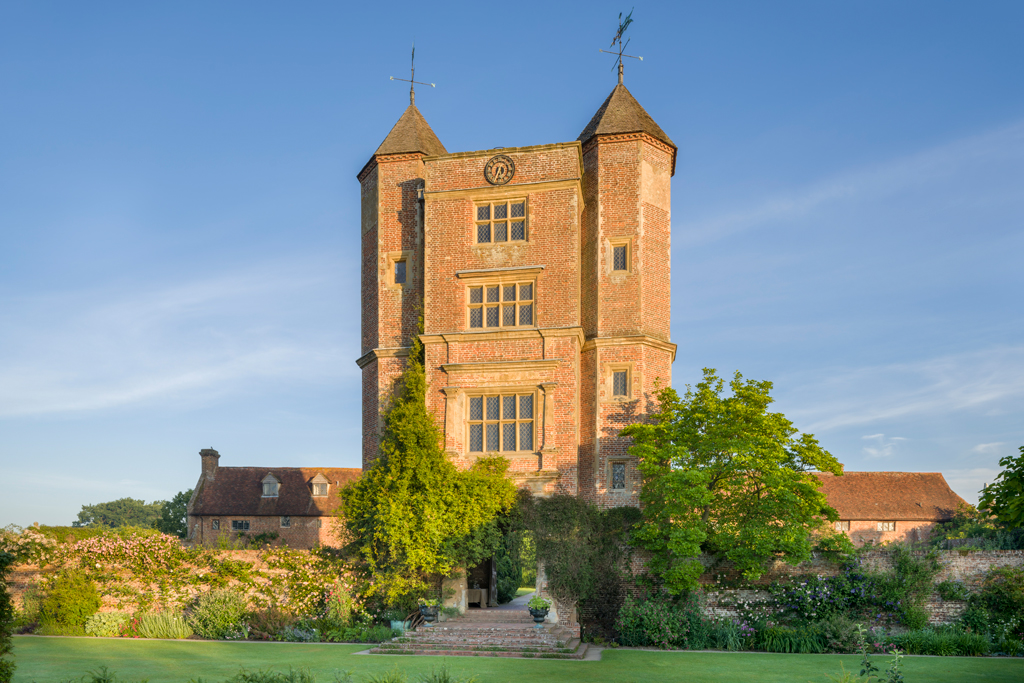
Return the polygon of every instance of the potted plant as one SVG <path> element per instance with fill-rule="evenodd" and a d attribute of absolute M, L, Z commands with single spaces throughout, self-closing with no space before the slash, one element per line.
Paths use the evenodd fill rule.
<path fill-rule="evenodd" d="M 534 596 L 527 604 L 529 611 L 533 618 L 536 628 L 541 628 L 547 616 L 552 604 L 551 600 L 538 596 Z"/>
<path fill-rule="evenodd" d="M 437 620 L 438 613 L 440 606 L 440 601 L 436 599 L 431 599 L 419 598 L 419 610 L 425 621 L 427 626 L 432 626 L 433 622 Z"/>
<path fill-rule="evenodd" d="M 406 614 L 402 609 L 392 608 L 384 611 L 381 616 L 383 620 L 389 622 L 392 629 L 401 632 L 405 631 L 407 623 L 405 619 Z"/>

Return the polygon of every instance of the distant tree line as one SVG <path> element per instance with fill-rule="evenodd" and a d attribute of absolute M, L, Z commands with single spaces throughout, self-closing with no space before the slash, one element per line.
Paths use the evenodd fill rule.
<path fill-rule="evenodd" d="M 164 533 L 184 538 L 187 533 L 187 505 L 192 493 L 192 489 L 177 493 L 170 501 L 154 501 L 148 504 L 143 500 L 127 498 L 90 505 L 83 505 L 76 521 L 72 522 L 72 527 L 104 528 L 135 527 L 154 528 Z"/>

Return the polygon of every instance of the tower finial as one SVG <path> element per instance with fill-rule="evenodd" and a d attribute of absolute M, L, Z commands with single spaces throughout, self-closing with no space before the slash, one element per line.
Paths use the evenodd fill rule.
<path fill-rule="evenodd" d="M 410 79 L 403 79 L 394 77 L 390 77 L 390 80 L 396 80 L 410 83 L 410 106 L 414 106 L 415 104 L 414 84 L 428 85 L 432 87 L 437 87 L 434 83 L 419 82 L 415 80 L 415 45 L 413 42 L 411 58 L 411 75 Z"/>
<path fill-rule="evenodd" d="M 618 51 L 598 50 L 602 53 L 613 54 L 617 56 L 618 76 L 618 83 L 622 86 L 624 79 L 624 69 L 622 59 L 623 57 L 636 58 L 643 62 L 643 57 L 624 54 L 624 50 L 628 45 L 631 39 L 627 39 L 624 45 L 622 39 L 626 30 L 633 21 L 631 17 L 633 9 L 630 12 L 624 19 L 621 11 L 619 15 L 619 25 L 610 47 L 614 48 L 618 42 Z"/>

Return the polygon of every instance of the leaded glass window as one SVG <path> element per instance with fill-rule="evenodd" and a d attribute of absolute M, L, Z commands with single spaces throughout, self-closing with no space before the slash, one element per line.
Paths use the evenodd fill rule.
<path fill-rule="evenodd" d="M 503 452 L 532 451 L 534 447 L 534 394 L 503 394 L 469 397 L 469 452 Z"/>
<path fill-rule="evenodd" d="M 613 374 L 613 396 L 618 397 L 624 397 L 628 396 L 628 371 L 622 370 L 624 371 L 615 371 Z"/>
<path fill-rule="evenodd" d="M 395 284 L 406 284 L 406 272 L 407 262 L 404 260 L 398 260 L 394 262 L 395 269 L 394 280 Z"/>
<path fill-rule="evenodd" d="M 532 282 L 469 287 L 468 300 L 469 328 L 499 328 L 534 325 L 534 287 Z"/>
<path fill-rule="evenodd" d="M 526 241 L 527 235 L 525 200 L 519 199 L 476 205 L 476 241 L 480 244 L 501 243 L 513 241 Z"/>
<path fill-rule="evenodd" d="M 613 271 L 624 271 L 628 270 L 628 249 L 627 245 L 617 245 L 612 248 L 613 254 Z"/>
<path fill-rule="evenodd" d="M 611 488 L 614 490 L 624 490 L 626 487 L 626 464 L 623 462 L 616 462 L 611 464 Z"/>
<path fill-rule="evenodd" d="M 313 492 L 313 496 L 318 497 L 328 496 L 328 484 L 324 483 L 314 483 L 312 486 Z"/>
<path fill-rule="evenodd" d="M 280 520 L 280 524 L 281 528 L 290 528 L 291 524 L 290 516 L 281 516 Z"/>

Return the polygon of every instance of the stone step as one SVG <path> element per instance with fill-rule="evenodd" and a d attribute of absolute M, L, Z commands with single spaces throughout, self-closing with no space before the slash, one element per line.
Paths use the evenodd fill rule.
<path fill-rule="evenodd" d="M 505 648 L 494 646 L 488 649 L 461 649 L 444 646 L 439 646 L 435 649 L 421 648 L 390 647 L 391 643 L 383 643 L 370 650 L 370 654 L 384 654 L 414 656 L 477 656 L 500 657 L 566 659 L 579 660 L 584 658 L 588 647 L 586 643 L 580 643 L 577 639 L 575 648 L 563 648 L 559 651 L 541 651 L 531 648 Z"/>

